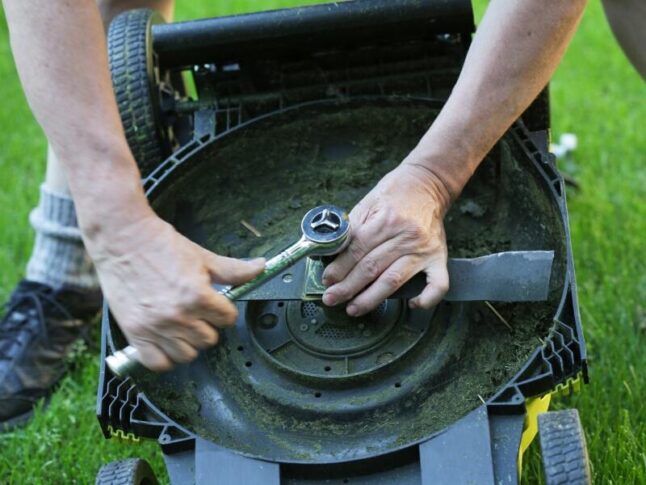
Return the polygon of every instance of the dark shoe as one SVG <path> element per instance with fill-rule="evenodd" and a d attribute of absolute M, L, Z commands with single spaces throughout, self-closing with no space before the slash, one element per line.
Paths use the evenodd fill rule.
<path fill-rule="evenodd" d="M 6 313 L 0 322 L 0 431 L 8 430 L 25 423 L 31 418 L 35 404 L 41 399 L 48 398 L 67 370 L 65 359 L 86 323 L 92 321 L 99 311 L 101 304 L 100 291 L 82 292 L 67 289 L 55 290 L 46 285 L 22 280 L 14 291 L 6 307 Z"/>

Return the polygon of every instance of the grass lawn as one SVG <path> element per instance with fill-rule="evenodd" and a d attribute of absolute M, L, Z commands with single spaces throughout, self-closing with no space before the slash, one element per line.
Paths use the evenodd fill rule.
<path fill-rule="evenodd" d="M 645 484 L 646 476 L 646 257 L 646 128 L 646 86 L 624 58 L 605 21 L 600 4 L 597 0 L 590 2 L 581 27 L 552 84 L 554 138 L 564 132 L 575 132 L 580 139 L 574 162 L 566 167 L 580 182 L 581 190 L 569 192 L 569 205 L 581 307 L 591 366 L 591 384 L 571 400 L 557 402 L 556 407 L 578 407 L 584 424 L 596 483 L 611 484 Z M 0 436 L 0 483 L 93 483 L 95 473 L 104 462 L 140 455 L 150 460 L 160 475 L 165 473 L 155 442 L 134 446 L 103 439 L 94 415 L 98 360 L 96 354 L 81 350 L 73 359 L 73 370 L 51 401 L 48 412 L 40 412 L 25 430 Z M 44 175 L 46 143 L 24 100 L 10 54 L 3 11 L 0 28 L 0 229 L 0 298 L 4 300 L 23 273 L 32 243 L 32 233 L 27 222 L 28 211 L 37 203 L 38 187 Z M 198 0 L 178 2 L 178 19 L 184 19 L 292 5 L 303 2 L 284 0 L 241 0 L 213 2 Z M 538 483 L 541 473 L 537 452 L 533 447 L 528 458 L 524 477 L 527 483 Z M 485 2 L 478 1 L 478 11 L 481 15 Z"/>

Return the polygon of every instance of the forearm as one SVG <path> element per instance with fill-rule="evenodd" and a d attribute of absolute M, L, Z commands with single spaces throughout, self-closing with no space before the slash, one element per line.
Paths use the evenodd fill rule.
<path fill-rule="evenodd" d="M 407 161 L 428 168 L 438 180 L 447 204 L 456 198 L 483 158 L 514 121 L 519 117 L 546 84 L 557 66 L 578 24 L 585 5 L 585 0 L 492 0 L 474 38 L 458 80 L 442 111 Z"/>
<path fill-rule="evenodd" d="M 12 49 L 27 98 L 34 114 L 63 165 L 76 206 L 80 224 L 87 242 L 92 246 L 93 241 L 122 224 L 135 223 L 137 219 L 149 214 L 150 210 L 141 189 L 139 173 L 124 136 L 110 81 L 104 32 L 99 12 L 94 0 L 76 0 L 72 2 L 60 0 L 3 0 L 10 30 Z"/>

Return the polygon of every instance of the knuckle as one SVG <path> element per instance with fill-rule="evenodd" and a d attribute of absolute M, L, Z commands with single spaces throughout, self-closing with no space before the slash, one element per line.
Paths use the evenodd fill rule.
<path fill-rule="evenodd" d="M 183 297 L 180 305 L 183 309 L 187 310 L 191 310 L 198 306 L 202 303 L 205 293 L 202 289 L 198 289 L 191 287 L 186 287 L 183 292 Z"/>
<path fill-rule="evenodd" d="M 360 260 L 363 256 L 365 254 L 364 245 L 363 241 L 358 238 L 355 238 L 352 243 L 348 247 L 348 252 L 352 259 L 356 262 Z"/>
<path fill-rule="evenodd" d="M 389 226 L 398 226 L 402 224 L 403 220 L 402 216 L 397 212 L 392 210 L 388 210 L 385 215 L 385 224 Z"/>
<path fill-rule="evenodd" d="M 194 348 L 188 345 L 183 346 L 181 351 L 177 353 L 176 358 L 177 363 L 187 363 L 193 361 L 198 355 L 198 351 Z"/>
<path fill-rule="evenodd" d="M 350 289 L 344 284 L 339 284 L 335 285 L 334 290 L 330 293 L 334 295 L 335 299 L 339 302 L 347 301 L 349 297 L 350 293 Z"/>
<path fill-rule="evenodd" d="M 338 264 L 333 262 L 326 268 L 324 272 L 323 277 L 329 285 L 335 283 L 339 281 L 339 273 Z"/>
<path fill-rule="evenodd" d="M 212 290 L 209 288 L 203 288 L 196 293 L 194 303 L 199 307 L 207 307 L 211 303 L 212 295 Z"/>
<path fill-rule="evenodd" d="M 218 332 L 210 326 L 203 324 L 198 333 L 199 348 L 208 348 L 213 346 L 217 344 L 218 340 Z"/>
<path fill-rule="evenodd" d="M 398 271 L 391 271 L 393 270 L 387 272 L 384 276 L 385 282 L 388 287 L 393 288 L 399 288 L 404 282 L 404 277 L 402 273 Z"/>
<path fill-rule="evenodd" d="M 403 232 L 404 238 L 410 241 L 426 241 L 427 237 L 427 232 L 421 225 L 413 223 L 409 223 L 406 227 Z"/>
<path fill-rule="evenodd" d="M 228 325 L 233 325 L 236 321 L 238 316 L 238 312 L 236 308 L 232 305 L 228 305 L 222 309 L 221 316 L 221 323 Z"/>
<path fill-rule="evenodd" d="M 361 263 L 361 272 L 366 276 L 372 280 L 378 277 L 380 273 L 379 270 L 380 270 L 378 262 L 374 258 L 370 257 L 365 257 Z"/>

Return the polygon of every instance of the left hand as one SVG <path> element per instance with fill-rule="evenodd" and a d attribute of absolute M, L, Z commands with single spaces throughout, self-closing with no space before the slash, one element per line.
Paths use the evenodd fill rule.
<path fill-rule="evenodd" d="M 429 308 L 438 303 L 448 290 L 447 250 L 443 220 L 449 201 L 440 179 L 423 166 L 405 162 L 385 176 L 355 207 L 349 215 L 352 232 L 350 244 L 326 269 L 323 275 L 323 284 L 328 287 L 323 297 L 324 304 L 332 306 L 347 302 L 346 312 L 351 316 L 361 316 L 373 310 L 413 276 L 422 271 L 426 272 L 428 284 L 420 295 L 408 302 L 410 307 Z"/>

